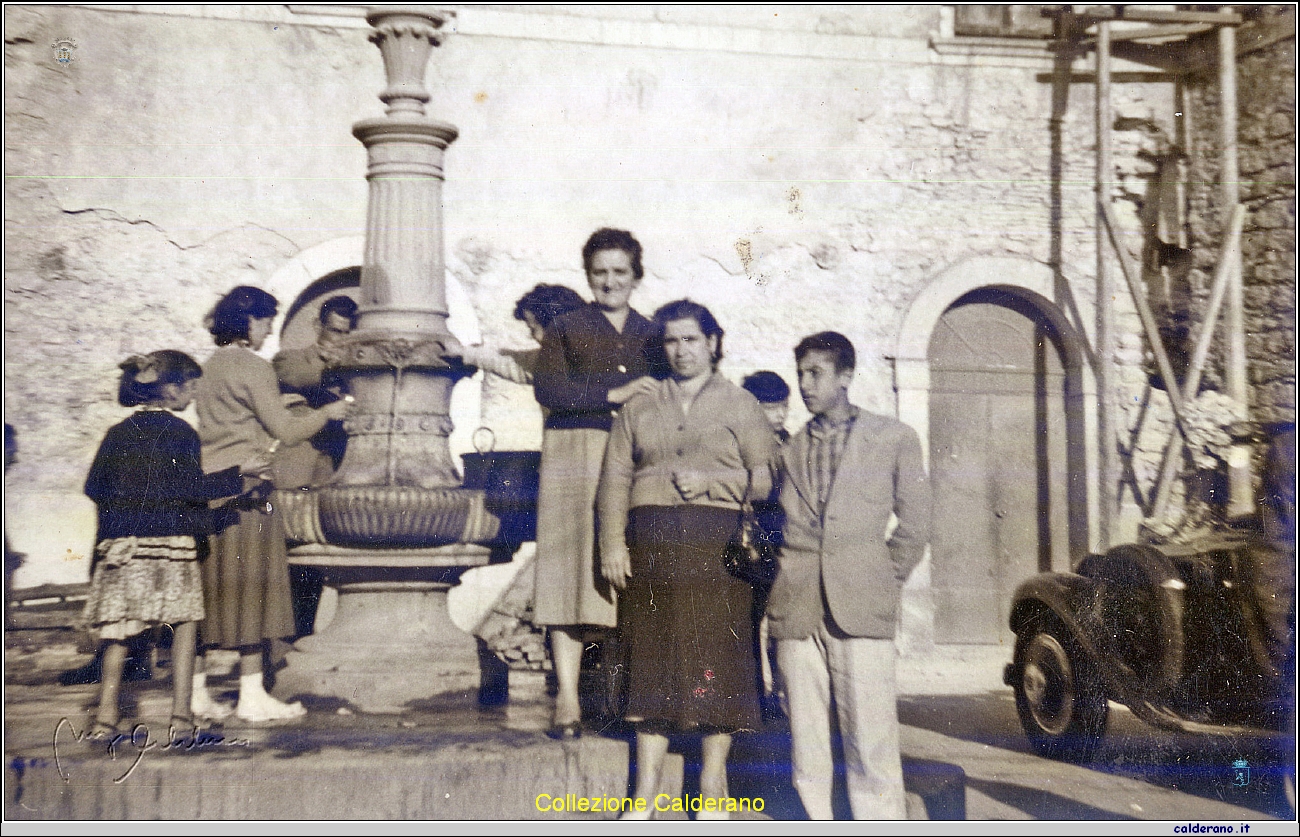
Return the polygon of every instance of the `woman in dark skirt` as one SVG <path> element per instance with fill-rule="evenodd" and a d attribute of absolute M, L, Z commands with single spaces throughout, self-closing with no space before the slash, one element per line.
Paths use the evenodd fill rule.
<path fill-rule="evenodd" d="M 211 313 L 209 327 L 218 348 L 205 364 L 196 399 L 204 472 L 220 471 L 278 443 L 288 446 L 307 440 L 333 419 L 346 418 L 348 402 L 340 400 L 303 414 L 291 413 L 283 404 L 273 364 L 255 354 L 270 333 L 278 305 L 273 296 L 256 288 L 241 285 L 221 299 Z M 263 659 L 269 639 L 293 636 L 295 632 L 283 526 L 278 516 L 265 510 L 241 512 L 239 522 L 211 538 L 211 554 L 204 563 L 205 620 L 201 629 L 204 645 L 240 651 L 240 691 L 235 714 L 244 721 L 257 722 L 292 719 L 306 714 L 300 703 L 286 704 L 266 694 L 263 683 Z M 207 694 L 205 674 L 196 671 L 192 704 L 195 714 L 219 719 L 229 711 L 214 703 Z"/>
<path fill-rule="evenodd" d="M 771 487 L 774 437 L 757 399 L 716 372 L 724 333 L 707 308 L 686 299 L 663 306 L 654 317 L 673 376 L 624 404 L 611 430 L 598 493 L 601 569 L 605 578 L 620 591 L 620 628 L 628 656 L 628 721 L 637 725 L 637 797 L 647 800 L 643 817 L 651 813 L 671 732 L 694 732 L 704 735 L 701 792 L 707 801 L 696 818 L 726 818 L 728 796 L 726 762 L 733 732 L 756 728 L 761 722 L 755 655 L 753 651 L 752 586 L 726 572 L 723 554 L 739 523 L 741 500 L 766 497 Z"/>

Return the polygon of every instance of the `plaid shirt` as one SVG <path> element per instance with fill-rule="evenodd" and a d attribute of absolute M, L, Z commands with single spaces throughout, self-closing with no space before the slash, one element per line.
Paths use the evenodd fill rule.
<path fill-rule="evenodd" d="M 851 407 L 850 415 L 842 423 L 834 423 L 823 415 L 816 416 L 807 425 L 809 440 L 807 468 L 818 499 L 819 510 L 824 510 L 838 467 L 846 441 L 858 415 L 858 407 Z"/>

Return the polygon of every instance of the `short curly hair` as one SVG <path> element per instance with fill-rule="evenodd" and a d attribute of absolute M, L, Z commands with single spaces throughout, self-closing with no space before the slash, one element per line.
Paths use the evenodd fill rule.
<path fill-rule="evenodd" d="M 627 253 L 631 262 L 634 277 L 639 280 L 643 277 L 642 254 L 642 244 L 628 231 L 610 228 L 601 228 L 590 236 L 582 250 L 584 271 L 590 272 L 592 259 L 597 252 L 608 250 L 622 250 Z"/>
<path fill-rule="evenodd" d="M 217 345 L 222 346 L 248 339 L 250 320 L 276 316 L 278 309 L 278 302 L 274 296 L 260 289 L 250 286 L 237 286 L 220 299 L 207 317 L 207 326 Z"/>
<path fill-rule="evenodd" d="M 546 329 L 556 317 L 585 306 L 586 302 L 577 292 L 566 286 L 542 283 L 536 286 L 517 301 L 513 315 L 515 319 L 523 321 L 525 313 L 531 313 L 538 324 Z"/>

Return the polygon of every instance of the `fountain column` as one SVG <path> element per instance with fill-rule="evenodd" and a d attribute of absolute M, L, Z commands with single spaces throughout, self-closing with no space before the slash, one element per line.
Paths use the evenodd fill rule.
<path fill-rule="evenodd" d="M 475 544 L 493 537 L 497 521 L 485 511 L 483 493 L 462 489 L 449 450 L 451 392 L 456 382 L 475 371 L 443 356 L 448 340 L 441 201 L 444 151 L 457 136 L 456 127 L 427 117 L 423 75 L 445 17 L 437 11 L 384 7 L 367 15 L 384 62 L 388 85 L 378 97 L 387 105 L 385 116 L 356 122 L 352 132 L 367 148 L 369 197 L 357 327 L 341 348 L 338 368 L 356 402 L 345 424 L 349 439 L 346 454 L 332 481 L 326 486 L 280 498 L 291 538 L 308 543 L 290 550 L 290 561 L 323 568 L 326 583 L 339 591 L 336 615 L 328 627 L 297 642 L 277 683 L 277 695 L 336 698 L 365 711 L 402 711 L 438 695 L 471 695 L 480 683 L 477 641 L 454 626 L 447 613 L 446 592 L 466 569 L 488 562 L 489 548 Z"/>
<path fill-rule="evenodd" d="M 376 30 L 371 37 L 383 54 L 388 84 L 379 97 L 387 106 L 386 116 L 357 122 L 352 133 L 367 147 L 369 193 L 364 263 L 362 269 L 358 326 L 346 346 L 345 366 L 356 405 L 348 423 L 349 445 L 333 485 L 378 486 L 460 487 L 448 448 L 450 391 L 463 370 L 450 365 L 440 357 L 448 336 L 443 254 L 442 195 L 444 151 L 459 133 L 453 125 L 426 118 L 425 105 L 430 98 L 423 85 L 424 70 L 444 19 L 432 13 L 391 9 L 372 12 L 367 19 Z"/>

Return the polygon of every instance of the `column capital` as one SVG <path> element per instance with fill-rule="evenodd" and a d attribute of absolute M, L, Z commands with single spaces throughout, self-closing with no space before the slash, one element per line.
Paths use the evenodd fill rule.
<path fill-rule="evenodd" d="M 378 46 L 383 58 L 388 86 L 378 96 L 387 106 L 386 113 L 391 116 L 402 114 L 423 116 L 430 96 L 424 86 L 424 75 L 432 48 L 441 44 L 440 28 L 452 13 L 420 7 L 387 7 L 376 9 L 367 14 L 367 20 L 375 30 L 369 39 Z"/>

